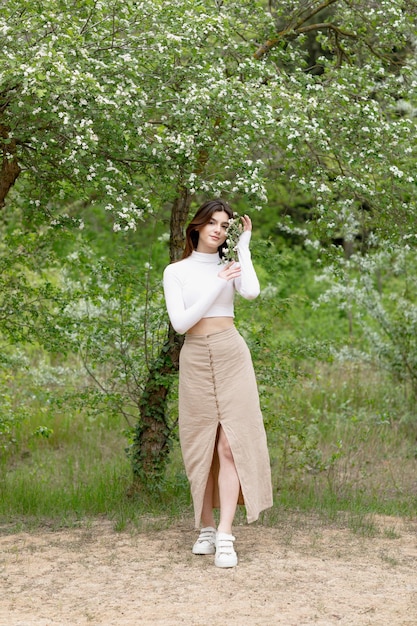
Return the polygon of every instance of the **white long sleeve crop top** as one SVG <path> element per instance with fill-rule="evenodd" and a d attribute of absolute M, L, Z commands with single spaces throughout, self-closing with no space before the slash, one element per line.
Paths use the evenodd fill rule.
<path fill-rule="evenodd" d="M 256 298 L 260 292 L 259 282 L 252 263 L 249 245 L 252 231 L 244 231 L 240 237 L 237 248 L 239 261 L 241 268 L 241 275 L 237 279 L 228 281 L 218 276 L 221 269 L 219 253 L 210 254 L 193 251 L 190 256 L 178 262 L 168 265 L 165 269 L 163 279 L 164 292 L 168 314 L 172 325 L 178 333 L 183 334 L 203 318 L 212 317 L 234 317 L 234 296 L 235 290 L 245 298 L 249 300 Z"/>

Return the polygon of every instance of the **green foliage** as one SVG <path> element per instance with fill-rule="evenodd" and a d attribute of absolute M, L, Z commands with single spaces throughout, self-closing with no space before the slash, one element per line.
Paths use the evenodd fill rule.
<path fill-rule="evenodd" d="M 166 335 L 166 320 L 160 288 L 152 284 L 151 269 L 147 262 L 134 266 L 130 258 L 123 258 L 121 247 L 118 253 L 113 251 L 113 258 L 97 258 L 92 250 L 81 246 L 77 251 L 67 256 L 62 286 L 68 303 L 60 317 L 59 330 L 67 346 L 79 355 L 86 370 L 100 391 L 107 410 L 120 412 L 125 416 L 128 426 L 132 428 L 138 419 L 140 400 L 147 373 Z"/>
<path fill-rule="evenodd" d="M 0 444 L 2 464 L 1 471 L 7 466 L 7 462 L 25 454 L 25 450 L 32 445 L 36 446 L 35 441 L 47 440 L 54 437 L 54 429 L 50 422 L 54 410 L 58 411 L 59 403 L 55 401 L 55 392 L 59 396 L 59 386 L 74 384 L 74 379 L 80 380 L 72 369 L 56 366 L 52 368 L 48 362 L 48 357 L 37 348 L 31 352 L 28 346 L 25 350 L 12 348 L 3 343 L 0 370 Z M 32 422 L 32 416 L 36 416 Z"/>
<path fill-rule="evenodd" d="M 7 454 L 16 444 L 16 432 L 24 418 L 24 413 L 19 406 L 16 406 L 11 395 L 8 384 L 11 378 L 11 374 L 3 370 L 3 363 L 0 372 L 0 449 L 2 452 L 2 458 L 5 459 Z"/>
<path fill-rule="evenodd" d="M 365 256 L 353 254 L 349 259 L 339 258 L 336 266 L 328 268 L 323 276 L 329 286 L 327 290 L 321 297 L 322 303 L 334 299 L 340 308 L 349 312 L 357 322 L 357 326 L 360 331 L 359 340 L 352 343 L 353 353 L 360 360 L 374 359 L 384 368 L 388 369 L 397 381 L 408 385 L 413 396 L 417 398 L 417 290 L 416 273 L 417 265 L 416 248 L 410 238 L 406 237 L 402 245 L 383 243 Z"/>
<path fill-rule="evenodd" d="M 263 290 L 257 303 L 237 302 L 237 321 L 252 349 L 264 397 L 268 424 L 287 468 L 310 468 L 322 475 L 338 462 L 342 447 L 326 455 L 320 451 L 320 419 L 297 414 L 297 403 L 280 408 L 280 392 L 295 393 L 309 363 L 330 361 L 346 342 L 373 354 L 415 392 L 416 369 L 415 320 L 415 248 L 406 252 L 407 275 L 398 249 L 383 261 L 377 255 L 388 246 L 408 243 L 415 230 L 416 19 L 416 2 L 309 3 L 240 1 L 204 3 L 192 0 L 97 3 L 68 1 L 32 3 L 8 0 L 0 17 L 1 62 L 0 79 L 1 208 L 5 199 L 0 230 L 0 334 L 5 344 L 24 347 L 32 369 L 46 376 L 42 348 L 51 352 L 50 377 L 64 376 L 68 386 L 62 395 L 53 386 L 46 396 L 58 408 L 66 406 L 92 420 L 123 415 L 131 438 L 142 433 L 144 408 L 151 389 L 164 392 L 158 411 L 170 407 L 165 360 L 160 358 L 166 335 L 166 318 L 159 276 L 169 257 L 166 244 L 172 207 L 179 196 L 192 199 L 192 207 L 207 196 L 225 195 L 240 213 L 252 213 L 269 201 L 269 208 L 255 217 L 254 256 Z M 6 388 L 10 377 L 19 378 L 15 370 L 4 370 L 1 386 L 1 445 L 12 454 L 26 426 L 24 412 L 36 410 L 29 402 L 18 403 Z M 55 425 L 41 421 L 25 434 L 41 445 L 50 445 L 58 435 Z M 174 437 L 175 415 L 153 414 L 162 424 L 161 439 Z M 343 244 L 343 257 L 335 263 L 332 243 Z M 323 294 L 330 281 L 337 305 Z M 327 308 L 314 309 L 313 302 L 320 296 Z M 377 276 L 383 276 L 389 288 L 380 290 Z M 323 266 L 326 281 L 314 280 Z M 61 370 L 75 369 L 73 379 Z M 256 242 L 256 225 L 264 240 Z M 90 377 L 81 375 L 80 360 Z"/>
<path fill-rule="evenodd" d="M 361 513 L 372 510 L 394 514 L 411 514 L 415 505 L 415 491 L 412 485 L 416 464 L 416 448 L 415 444 L 416 426 L 414 403 L 406 400 L 404 389 L 394 384 L 379 371 L 369 366 L 353 362 L 337 362 L 320 365 L 317 361 L 306 365 L 305 374 L 293 385 L 282 390 L 274 399 L 276 413 L 283 422 L 283 430 L 279 426 L 269 431 L 269 440 L 278 495 L 277 500 L 284 506 L 319 510 L 323 509 L 337 516 L 341 510 Z"/>
<path fill-rule="evenodd" d="M 0 246 L 0 332 L 12 343 L 31 341 L 42 334 L 42 339 L 52 347 L 59 341 L 54 324 L 54 309 L 57 313 L 62 305 L 61 294 L 57 288 L 54 273 L 56 266 L 56 257 L 52 247 L 56 234 L 52 228 L 27 230 L 13 215 L 14 224 L 5 224 L 0 227 L 2 238 Z M 6 221 L 12 211 L 6 211 Z M 16 214 L 20 213 L 16 207 Z"/>

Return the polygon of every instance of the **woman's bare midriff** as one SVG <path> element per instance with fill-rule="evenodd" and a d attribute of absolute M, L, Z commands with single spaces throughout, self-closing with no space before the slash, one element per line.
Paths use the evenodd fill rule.
<path fill-rule="evenodd" d="M 187 331 L 187 334 L 200 335 L 206 335 L 222 331 L 231 328 L 234 324 L 234 318 L 230 317 L 211 317 L 207 318 L 202 318 L 200 321 Z"/>

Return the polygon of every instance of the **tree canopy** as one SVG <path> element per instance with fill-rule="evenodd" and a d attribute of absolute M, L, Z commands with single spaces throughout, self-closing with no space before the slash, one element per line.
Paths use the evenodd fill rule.
<path fill-rule="evenodd" d="M 303 2 L 265 2 L 133 1 L 102 2 L 65 0 L 29 3 L 11 0 L 3 4 L 1 17 L 2 63 L 0 78 L 0 132 L 3 156 L 0 203 L 4 203 L 12 184 L 18 179 L 34 206 L 53 212 L 76 198 L 99 202 L 114 214 L 115 228 L 130 228 L 149 211 L 164 202 L 173 202 L 181 188 L 196 193 L 244 197 L 257 207 L 266 201 L 266 183 L 283 182 L 315 197 L 319 220 L 351 233 L 370 211 L 388 217 L 391 228 L 393 212 L 401 220 L 414 213 L 413 194 L 415 184 L 409 166 L 416 145 L 414 132 L 416 3 L 331 0 Z"/>

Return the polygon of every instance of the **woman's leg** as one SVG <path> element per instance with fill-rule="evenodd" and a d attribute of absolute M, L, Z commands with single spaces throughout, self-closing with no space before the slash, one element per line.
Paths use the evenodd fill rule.
<path fill-rule="evenodd" d="M 218 480 L 219 484 L 220 510 L 220 519 L 218 527 L 218 532 L 232 534 L 232 526 L 237 506 L 240 484 L 232 452 L 225 433 L 220 425 L 219 432 L 218 445 L 217 447 L 220 467 Z"/>
<path fill-rule="evenodd" d="M 193 554 L 200 555 L 207 555 L 215 553 L 215 541 L 216 537 L 215 522 L 213 514 L 213 485 L 214 483 L 212 470 L 210 471 L 204 495 L 202 512 L 201 517 L 201 527 L 199 536 L 192 549 Z"/>
<path fill-rule="evenodd" d="M 215 528 L 216 525 L 213 513 L 213 486 L 214 480 L 212 471 L 210 471 L 208 478 L 203 501 L 203 505 L 201 519 L 201 523 L 202 527 L 211 527 Z"/>

